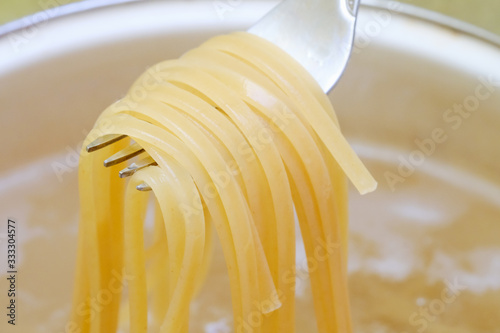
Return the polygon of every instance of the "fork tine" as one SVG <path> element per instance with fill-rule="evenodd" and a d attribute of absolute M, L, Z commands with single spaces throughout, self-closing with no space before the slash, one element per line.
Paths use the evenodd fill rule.
<path fill-rule="evenodd" d="M 137 190 L 142 191 L 151 191 L 152 189 L 149 185 L 145 183 L 142 183 L 136 186 L 136 188 Z"/>
<path fill-rule="evenodd" d="M 87 152 L 92 152 L 98 150 L 116 142 L 126 137 L 126 135 L 114 134 L 110 134 L 108 135 L 104 135 L 98 138 L 92 142 L 88 145 L 86 147 Z"/>
<path fill-rule="evenodd" d="M 132 175 L 136 172 L 146 167 L 151 166 L 157 165 L 157 164 L 152 157 L 149 156 L 143 159 L 142 159 L 138 162 L 130 165 L 126 168 L 120 171 L 119 173 L 119 177 L 122 178 L 128 177 Z"/>
<path fill-rule="evenodd" d="M 145 151 L 144 150 L 138 143 L 135 143 L 129 146 L 128 146 L 110 157 L 104 161 L 104 165 L 105 167 L 109 167 L 120 163 L 140 154 Z"/>

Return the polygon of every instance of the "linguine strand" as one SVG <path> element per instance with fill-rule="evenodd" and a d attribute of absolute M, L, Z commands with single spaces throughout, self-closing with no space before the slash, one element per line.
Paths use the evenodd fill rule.
<path fill-rule="evenodd" d="M 91 154 L 82 151 L 79 175 L 82 208 L 78 250 L 77 276 L 71 321 L 84 333 L 124 331 L 174 333 L 189 331 L 189 306 L 202 286 L 209 267 L 212 248 L 212 225 L 221 244 L 229 276 L 235 331 L 260 333 L 295 332 L 295 280 L 298 273 L 295 264 L 295 207 L 306 251 L 318 331 L 322 333 L 352 332 L 347 285 L 347 176 L 362 194 L 374 190 L 376 183 L 342 136 L 335 113 L 326 96 L 306 71 L 285 53 L 270 43 L 248 33 L 234 33 L 212 39 L 178 59 L 161 62 L 138 78 L 125 97 L 104 110 L 86 141 L 85 146 L 99 136 L 110 134 L 125 135 L 140 145 L 158 164 L 138 171 L 127 181 L 118 178 L 117 173 L 123 166 L 102 168 L 101 161 L 128 145 L 130 140 L 123 140 Z M 152 244 L 144 243 L 144 221 L 151 197 L 155 202 Z M 122 287 L 96 309 L 95 301 L 109 294 L 110 282 L 117 279 Z M 153 191 L 149 194 L 136 191 L 136 185 L 147 183 Z"/>

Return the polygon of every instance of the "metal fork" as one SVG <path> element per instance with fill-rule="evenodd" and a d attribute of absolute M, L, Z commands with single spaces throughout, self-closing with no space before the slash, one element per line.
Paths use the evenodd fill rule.
<path fill-rule="evenodd" d="M 317 81 L 325 93 L 329 92 L 340 78 L 348 62 L 352 48 L 359 0 L 285 0 L 247 31 L 270 41 L 284 50 L 301 64 Z M 107 167 L 121 163 L 146 152 L 138 144 L 134 143 L 105 160 L 103 165 Z M 126 137 L 125 135 L 104 135 L 86 146 L 87 152 L 92 152 L 114 143 Z M 150 156 L 145 157 L 120 171 L 119 176 L 123 178 L 133 175 L 136 171 L 157 164 Z M 152 189 L 145 183 L 137 186 L 138 190 L 145 191 Z"/>

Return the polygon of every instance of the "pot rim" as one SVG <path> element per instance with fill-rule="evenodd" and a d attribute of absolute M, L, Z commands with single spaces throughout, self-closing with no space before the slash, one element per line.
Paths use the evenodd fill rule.
<path fill-rule="evenodd" d="M 476 38 L 494 45 L 500 48 L 500 36 L 487 30 L 461 20 L 430 10 L 397 1 L 371 0 L 365 0 L 359 6 L 384 10 L 439 25 Z M 31 27 L 35 27 L 43 21 L 51 21 L 58 18 L 89 12 L 103 8 L 115 6 L 122 6 L 129 3 L 148 2 L 159 2 L 156 0 L 88 0 L 62 5 L 58 7 L 52 7 L 7 23 L 0 25 L 0 38 L 5 38 L 11 34 Z M 263 4 L 269 4 L 270 1 L 261 1 L 253 2 L 256 6 Z M 204 1 L 195 1 L 185 4 L 188 5 L 197 2 L 206 2 Z M 41 18 L 43 16 L 49 16 L 47 19 Z M 46 12 L 53 11 L 50 15 Z M 181 2 L 179 1 L 170 1 L 173 2 Z"/>

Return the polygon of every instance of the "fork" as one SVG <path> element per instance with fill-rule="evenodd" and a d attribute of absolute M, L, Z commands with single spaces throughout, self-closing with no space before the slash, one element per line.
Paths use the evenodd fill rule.
<path fill-rule="evenodd" d="M 248 32 L 270 41 L 284 50 L 304 67 L 319 84 L 323 91 L 327 93 L 333 88 L 343 73 L 349 59 L 353 44 L 355 27 L 359 0 L 285 0 L 250 28 Z M 126 161 L 145 152 L 139 144 L 133 143 L 105 160 L 104 166 L 109 167 Z M 86 148 L 89 153 L 105 147 L 127 137 L 126 135 L 116 135 L 112 134 L 102 136 L 90 143 Z M 121 178 L 127 177 L 146 167 L 156 165 L 156 163 L 149 155 L 130 165 L 118 173 Z M 136 187 L 141 191 L 148 191 L 152 188 L 144 182 Z"/>

